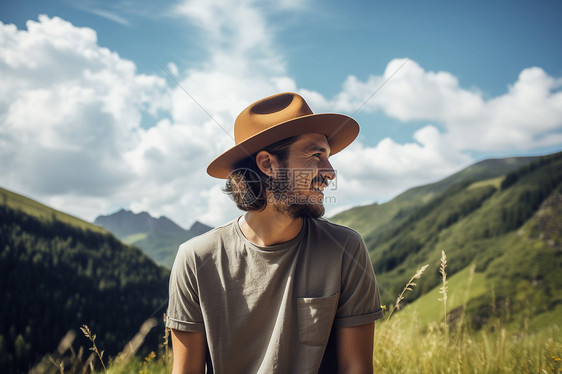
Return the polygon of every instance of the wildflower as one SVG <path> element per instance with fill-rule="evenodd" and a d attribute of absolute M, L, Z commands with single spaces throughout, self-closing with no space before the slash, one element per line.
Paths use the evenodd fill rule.
<path fill-rule="evenodd" d="M 152 361 L 156 356 L 155 352 L 153 351 L 151 352 L 149 352 L 151 353 L 147 355 L 144 359 L 147 363 Z"/>

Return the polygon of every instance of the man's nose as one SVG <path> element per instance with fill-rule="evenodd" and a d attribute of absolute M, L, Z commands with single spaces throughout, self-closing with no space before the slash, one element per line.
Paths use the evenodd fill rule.
<path fill-rule="evenodd" d="M 336 175 L 335 171 L 332 166 L 330 162 L 326 159 L 320 166 L 318 170 L 318 172 L 323 178 L 327 180 L 331 180 L 335 179 Z"/>

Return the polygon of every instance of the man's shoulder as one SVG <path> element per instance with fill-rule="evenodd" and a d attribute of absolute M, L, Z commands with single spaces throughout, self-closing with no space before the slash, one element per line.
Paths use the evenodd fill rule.
<path fill-rule="evenodd" d="M 231 221 L 222 225 L 212 229 L 204 233 L 189 239 L 180 245 L 179 250 L 183 252 L 192 252 L 201 255 L 213 251 L 218 247 L 226 240 L 233 235 L 234 231 L 233 225 L 235 224 L 235 221 Z"/>
<path fill-rule="evenodd" d="M 360 234 L 354 230 L 346 226 L 334 223 L 324 218 L 319 218 L 315 219 L 310 219 L 311 229 L 318 231 L 320 235 L 325 235 L 329 238 L 348 241 L 356 241 L 358 242 L 363 240 Z"/>

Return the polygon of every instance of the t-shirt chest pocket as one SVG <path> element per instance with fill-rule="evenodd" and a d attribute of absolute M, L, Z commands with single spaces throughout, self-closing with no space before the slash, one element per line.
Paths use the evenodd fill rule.
<path fill-rule="evenodd" d="M 327 343 L 336 312 L 339 294 L 336 294 L 328 297 L 308 298 L 297 298 L 298 328 L 299 339 L 301 343 L 312 345 L 322 345 Z"/>

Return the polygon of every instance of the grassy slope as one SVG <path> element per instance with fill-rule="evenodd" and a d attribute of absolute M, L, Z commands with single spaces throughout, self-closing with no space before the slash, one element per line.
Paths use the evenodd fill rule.
<path fill-rule="evenodd" d="M 483 271 L 490 261 L 498 257 L 498 251 L 508 250 L 506 243 L 508 232 L 502 232 L 503 226 L 510 216 L 517 216 L 522 205 L 520 200 L 528 191 L 562 172 L 562 160 L 530 173 L 506 190 L 498 191 L 483 201 L 480 207 L 450 226 L 443 229 L 438 229 L 440 217 L 448 213 L 454 213 L 454 208 L 468 200 L 471 194 L 491 187 L 486 185 L 476 189 L 468 187 L 459 191 L 443 201 L 443 203 L 411 225 L 405 228 L 405 234 L 415 238 L 424 244 L 418 252 L 410 254 L 399 266 L 388 275 L 404 272 L 409 273 L 424 260 L 429 261 L 436 269 L 442 249 L 451 257 L 457 260 L 450 265 L 450 272 L 453 273 L 467 266 L 470 262 L 475 261 L 477 266 L 477 271 Z M 374 248 L 375 259 L 378 252 L 389 250 L 399 239 L 382 244 L 380 248 Z M 434 271 L 429 278 L 435 279 L 421 283 L 435 285 L 438 272 Z M 428 291 L 427 288 L 421 291 Z"/>
<path fill-rule="evenodd" d="M 442 308 L 436 295 L 440 280 L 438 270 L 441 251 L 445 251 L 449 259 L 448 271 L 452 286 L 464 279 L 471 264 L 475 264 L 476 272 L 467 313 L 472 317 L 475 327 L 490 322 L 493 286 L 498 315 L 518 329 L 525 319 L 534 326 L 551 325 L 553 312 L 562 301 L 562 279 L 557 275 L 562 265 L 559 254 L 561 208 L 555 186 L 560 184 L 562 169 L 562 158 L 559 153 L 549 165 L 542 165 L 522 174 L 507 188 L 501 188 L 504 177 L 488 173 L 489 178 L 466 184 L 449 184 L 448 188 L 424 205 L 412 210 L 398 221 L 381 223 L 373 230 L 363 230 L 377 273 L 384 304 L 391 305 L 417 268 L 427 263 L 431 265 L 408 298 L 412 301 L 421 296 L 418 313 L 423 321 L 442 318 Z M 407 205 L 408 192 L 386 205 L 387 212 L 402 204 Z M 548 186 L 551 203 L 544 203 L 532 219 L 528 219 L 544 198 L 544 186 Z M 449 311 L 459 307 L 458 297 L 450 299 Z M 367 207 L 361 207 L 362 217 L 367 216 Z M 376 230 L 386 225 L 386 233 L 382 234 Z M 388 216 L 382 215 L 376 218 L 383 220 Z M 385 204 L 375 207 L 380 211 Z M 431 300 L 427 306 L 423 300 Z M 418 188 L 418 196 L 423 196 Z M 353 216 L 350 211 L 344 213 Z"/>
<path fill-rule="evenodd" d="M 497 159 L 482 161 L 436 183 L 410 189 L 389 202 L 382 204 L 375 204 L 357 207 L 342 212 L 330 218 L 331 221 L 354 228 L 364 236 L 370 235 L 375 236 L 398 226 L 414 210 L 428 203 L 434 198 L 456 184 L 466 181 L 476 181 L 499 177 L 511 171 L 536 159 L 536 157 L 522 157 L 518 158 Z"/>
<path fill-rule="evenodd" d="M 149 256 L 159 264 L 169 269 L 172 267 L 179 245 L 191 238 L 209 230 L 211 228 L 199 223 L 199 227 L 191 228 L 188 230 L 181 229 L 177 230 L 164 228 L 158 225 L 154 225 L 149 232 L 131 235 L 126 238 L 126 242 L 130 243 L 140 248 Z"/>
<path fill-rule="evenodd" d="M 132 244 L 139 241 L 146 239 L 148 235 L 148 233 L 144 233 L 140 232 L 142 233 L 131 234 L 121 238 L 122 241 L 128 244 Z"/>
<path fill-rule="evenodd" d="M 441 286 L 438 286 L 417 299 L 397 313 L 396 317 L 401 325 L 408 329 L 416 327 L 420 329 L 424 329 L 429 324 L 434 321 L 442 321 L 444 313 L 443 307 L 442 296 L 439 292 Z M 481 273 L 471 272 L 473 266 L 467 266 L 466 268 L 449 278 L 447 286 L 448 290 L 447 311 L 448 313 L 466 304 L 472 299 L 482 296 L 489 292 L 489 288 L 486 283 L 486 279 L 485 274 Z M 450 261 L 455 259 L 449 259 Z"/>
<path fill-rule="evenodd" d="M 186 241 L 189 237 L 181 236 L 175 236 L 157 235 L 145 234 L 144 238 L 133 241 L 134 245 L 142 248 L 145 253 L 152 258 L 159 264 L 169 269 L 171 269 L 178 249 L 180 244 Z"/>
<path fill-rule="evenodd" d="M 484 271 L 471 273 L 476 264 L 469 265 L 448 279 L 448 297 L 447 310 L 450 314 L 449 320 L 454 319 L 460 307 L 469 305 L 469 315 L 495 308 L 495 315 L 515 331 L 526 327 L 530 331 L 547 333 L 555 326 L 562 326 L 562 275 L 558 269 L 562 269 L 562 259 L 559 253 L 562 248 L 562 194 L 556 190 L 541 206 L 531 219 L 517 231 L 501 237 L 495 244 L 501 254 L 491 261 Z M 443 307 L 442 296 L 439 292 L 441 285 L 439 285 L 414 301 L 397 314 L 399 323 L 408 329 L 414 327 L 425 329 L 432 321 L 443 321 Z M 449 264 L 454 264 L 456 258 L 449 256 Z M 509 299 L 511 305 L 508 311 L 504 303 Z"/>
<path fill-rule="evenodd" d="M 84 230 L 88 230 L 101 233 L 108 233 L 106 230 L 98 226 L 70 215 L 51 208 L 31 199 L 13 192 L 0 188 L 0 202 L 12 209 L 21 211 L 27 214 L 37 218 L 41 221 L 48 222 L 59 221 Z"/>

